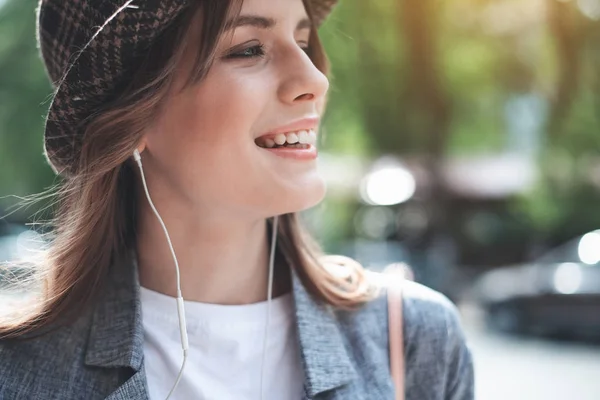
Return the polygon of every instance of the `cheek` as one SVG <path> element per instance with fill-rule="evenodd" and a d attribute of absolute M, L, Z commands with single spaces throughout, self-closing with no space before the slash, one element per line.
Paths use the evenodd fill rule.
<path fill-rule="evenodd" d="M 257 117 L 259 106 L 257 101 L 251 102 L 252 98 L 256 99 L 251 90 L 234 82 L 220 81 L 221 85 L 214 85 L 209 81 L 179 95 L 171 100 L 157 125 L 156 134 L 154 140 L 157 151 L 170 153 L 170 158 L 176 162 L 198 170 L 223 173 L 249 162 L 248 153 L 252 142 L 251 124 Z"/>
<path fill-rule="evenodd" d="M 161 174 L 190 202 L 210 204 L 217 201 L 225 203 L 238 201 L 245 196 L 251 196 L 256 187 L 256 179 L 261 175 L 255 160 L 257 150 L 253 140 L 252 125 L 259 119 L 266 100 L 257 96 L 262 92 L 255 89 L 256 83 L 244 84 L 238 80 L 224 79 L 210 74 L 205 81 L 171 98 L 165 107 L 156 124 L 147 137 L 147 146 L 154 157 Z"/>

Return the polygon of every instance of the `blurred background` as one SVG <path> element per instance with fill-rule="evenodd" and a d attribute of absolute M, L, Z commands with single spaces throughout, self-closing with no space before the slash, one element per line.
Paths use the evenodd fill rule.
<path fill-rule="evenodd" d="M 600 0 L 393 0 L 361 1 L 343 0 L 320 32 L 333 64 L 329 106 L 322 131 L 320 166 L 329 183 L 327 201 L 303 215 L 328 252 L 350 255 L 374 270 L 395 262 L 408 263 L 416 280 L 445 294 L 459 305 L 476 365 L 476 399 L 579 400 L 600 399 L 600 204 Z M 58 182 L 42 156 L 43 121 L 51 91 L 35 46 L 35 0 L 0 0 L 0 217 L 0 261 L 22 257 L 39 240 L 27 226 L 37 208 L 13 212 L 19 196 L 38 193 Z"/>

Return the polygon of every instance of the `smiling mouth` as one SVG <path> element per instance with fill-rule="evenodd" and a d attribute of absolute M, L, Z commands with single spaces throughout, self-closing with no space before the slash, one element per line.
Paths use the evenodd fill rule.
<path fill-rule="evenodd" d="M 309 130 L 303 130 L 292 132 L 261 136 L 255 140 L 256 145 L 262 148 L 272 149 L 273 148 L 287 148 L 308 149 L 316 144 L 316 133 L 311 129 Z"/>

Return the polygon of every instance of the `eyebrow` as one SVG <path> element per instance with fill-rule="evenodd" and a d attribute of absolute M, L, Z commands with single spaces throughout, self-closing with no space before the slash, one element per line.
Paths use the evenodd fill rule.
<path fill-rule="evenodd" d="M 234 19 L 228 21 L 225 26 L 225 31 L 233 29 L 244 26 L 251 26 L 256 27 L 262 29 L 270 29 L 274 27 L 278 23 L 274 19 L 266 17 L 255 15 L 241 15 Z M 296 30 L 300 30 L 312 27 L 312 22 L 307 18 L 305 18 L 300 21 L 296 27 Z"/>

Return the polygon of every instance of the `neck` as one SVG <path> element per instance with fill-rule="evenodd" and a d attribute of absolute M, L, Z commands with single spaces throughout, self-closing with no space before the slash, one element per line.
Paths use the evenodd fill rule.
<path fill-rule="evenodd" d="M 195 219 L 189 217 L 189 213 L 178 213 L 176 207 L 171 206 L 163 211 L 159 210 L 168 230 L 179 265 L 182 295 L 185 300 L 226 305 L 254 303 L 267 300 L 268 268 L 271 240 L 265 220 L 250 221 L 204 216 Z M 177 293 L 176 268 L 163 230 L 155 216 L 148 206 L 143 206 L 140 214 L 137 241 L 137 249 L 140 280 L 141 285 L 149 289 L 175 297 Z M 276 267 L 273 288 L 273 298 L 290 290 L 289 273 L 288 269 Z"/>

